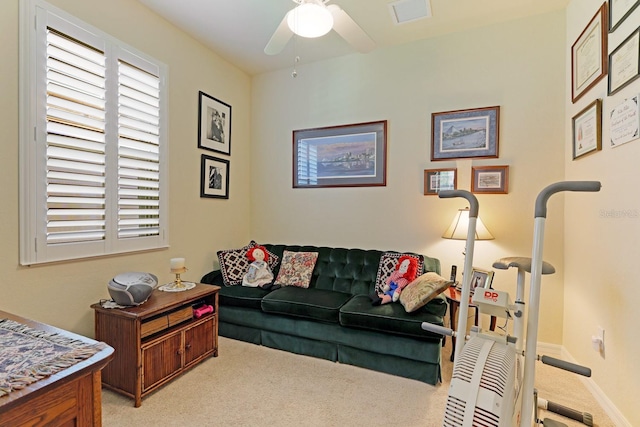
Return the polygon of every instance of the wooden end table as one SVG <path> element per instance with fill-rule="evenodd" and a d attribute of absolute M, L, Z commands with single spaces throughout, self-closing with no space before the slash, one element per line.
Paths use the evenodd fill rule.
<path fill-rule="evenodd" d="M 449 304 L 450 325 L 451 329 L 456 330 L 456 324 L 457 314 L 461 300 L 461 292 L 456 287 L 452 286 L 446 291 L 444 293 Z M 469 308 L 473 308 L 475 312 L 474 317 L 475 321 L 474 325 L 478 326 L 479 318 L 479 311 L 477 305 L 471 303 L 471 300 L 469 303 Z M 454 357 L 456 344 L 456 337 L 452 336 L 452 350 L 450 360 L 452 362 L 454 361 Z M 494 332 L 496 325 L 496 317 L 491 315 L 490 324 L 490 330 Z"/>
<path fill-rule="evenodd" d="M 101 371 L 113 356 L 114 349 L 104 344 L 98 343 L 99 351 L 94 355 L 48 377 L 37 381 L 19 390 L 15 390 L 0 398 L 0 427 L 48 425 L 71 425 L 81 427 L 100 427 L 102 422 L 101 381 Z M 83 342 L 90 345 L 97 344 L 95 340 L 2 311 L 0 311 L 0 318 L 12 320 L 32 328 Z"/>
<path fill-rule="evenodd" d="M 154 290 L 148 300 L 141 305 L 127 308 L 105 308 L 99 303 L 91 305 L 95 312 L 95 334 L 97 339 L 110 345 L 116 349 L 114 360 L 103 371 L 102 382 L 105 387 L 134 399 L 134 406 L 139 407 L 144 396 L 191 368 L 208 357 L 218 355 L 218 292 L 220 288 L 214 285 L 196 284 L 195 288 L 179 292 L 169 292 Z M 213 308 L 212 312 L 196 318 L 193 313 L 193 307 L 202 304 L 209 305 Z"/>

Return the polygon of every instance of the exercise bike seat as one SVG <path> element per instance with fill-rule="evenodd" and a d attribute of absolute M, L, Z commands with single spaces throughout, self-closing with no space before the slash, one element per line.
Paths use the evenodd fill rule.
<path fill-rule="evenodd" d="M 515 267 L 523 270 L 529 273 L 531 272 L 531 265 L 532 259 L 528 257 L 504 257 L 494 262 L 493 265 L 494 268 L 506 270 L 511 267 Z M 554 266 L 547 262 L 543 261 L 542 270 L 542 274 L 552 274 L 556 272 Z"/>

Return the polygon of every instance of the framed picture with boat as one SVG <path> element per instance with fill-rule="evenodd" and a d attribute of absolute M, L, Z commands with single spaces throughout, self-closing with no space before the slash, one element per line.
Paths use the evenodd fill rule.
<path fill-rule="evenodd" d="M 467 158 L 497 158 L 499 141 L 499 106 L 481 108 L 432 113 L 432 132 L 431 161 L 447 160 Z"/>
<path fill-rule="evenodd" d="M 293 188 L 352 187 L 375 186 L 386 186 L 386 147 L 387 121 L 380 121 L 336 126 L 298 130 L 293 130 Z"/>

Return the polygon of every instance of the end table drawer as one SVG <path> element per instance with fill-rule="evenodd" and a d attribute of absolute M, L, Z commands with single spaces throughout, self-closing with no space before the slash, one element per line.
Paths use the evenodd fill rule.
<path fill-rule="evenodd" d="M 170 327 L 188 320 L 191 320 L 193 317 L 193 308 L 190 306 L 181 309 L 172 313 L 168 314 L 168 326 Z"/>

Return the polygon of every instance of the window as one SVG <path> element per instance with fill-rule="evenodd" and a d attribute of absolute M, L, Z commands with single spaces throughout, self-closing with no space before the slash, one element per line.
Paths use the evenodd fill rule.
<path fill-rule="evenodd" d="M 165 66 L 158 62 L 40 0 L 24 0 L 21 11 L 21 82 L 20 209 L 21 261 L 24 265 L 166 247 L 168 243 L 166 189 L 166 113 Z"/>

